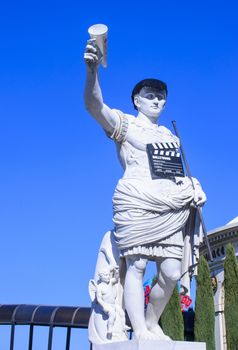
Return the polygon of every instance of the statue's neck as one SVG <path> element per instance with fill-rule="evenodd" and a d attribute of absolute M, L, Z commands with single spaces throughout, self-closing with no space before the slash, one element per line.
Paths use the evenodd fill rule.
<path fill-rule="evenodd" d="M 145 123 L 152 124 L 150 123 L 154 124 L 158 124 L 159 115 L 158 117 L 151 117 L 147 116 L 141 112 L 139 112 L 137 118 L 145 122 Z"/>

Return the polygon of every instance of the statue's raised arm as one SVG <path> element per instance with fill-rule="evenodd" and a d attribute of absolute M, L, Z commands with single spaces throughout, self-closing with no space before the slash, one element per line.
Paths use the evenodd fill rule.
<path fill-rule="evenodd" d="M 101 89 L 99 84 L 98 75 L 98 70 L 102 59 L 100 51 L 95 42 L 95 39 L 89 39 L 85 50 L 84 57 L 87 69 L 86 81 L 84 99 L 85 97 L 85 105 L 88 112 L 98 121 L 108 134 L 110 136 L 112 135 L 115 129 L 120 122 L 118 114 L 110 108 L 104 103 Z"/>

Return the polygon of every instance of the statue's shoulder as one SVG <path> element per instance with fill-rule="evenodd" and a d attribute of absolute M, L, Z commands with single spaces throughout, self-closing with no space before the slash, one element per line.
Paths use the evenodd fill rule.
<path fill-rule="evenodd" d="M 110 136 L 107 132 L 107 136 L 108 136 L 119 144 L 124 142 L 125 141 L 127 136 L 128 130 L 130 128 L 130 124 L 132 124 L 134 119 L 137 119 L 133 116 L 125 113 L 120 110 L 116 109 L 114 109 L 112 110 L 114 114 L 117 114 L 118 118 L 113 132 Z"/>
<path fill-rule="evenodd" d="M 137 118 L 133 115 L 126 113 L 118 109 L 113 109 L 114 112 L 118 114 L 121 118 L 123 117 L 128 120 L 129 123 L 134 122 Z"/>
<path fill-rule="evenodd" d="M 166 127 L 162 125 L 157 126 L 159 127 L 160 132 L 161 132 L 170 136 L 172 136 L 173 135 L 171 131 L 172 130 L 170 130 Z"/>
<path fill-rule="evenodd" d="M 160 125 L 158 127 L 160 132 L 169 137 L 170 139 L 171 137 L 171 141 L 178 143 L 179 147 L 180 146 L 180 142 L 179 138 L 172 133 L 171 130 L 164 126 Z"/>
<path fill-rule="evenodd" d="M 131 125 L 136 124 L 137 120 L 137 117 L 133 115 L 129 114 L 125 114 L 128 121 L 128 125 Z"/>

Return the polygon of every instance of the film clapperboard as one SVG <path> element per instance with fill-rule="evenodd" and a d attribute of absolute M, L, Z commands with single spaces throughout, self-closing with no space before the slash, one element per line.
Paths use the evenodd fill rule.
<path fill-rule="evenodd" d="M 147 153 L 149 160 L 151 170 L 151 174 L 153 179 L 160 178 L 172 178 L 175 176 L 184 177 L 184 171 L 181 156 L 178 150 L 178 144 L 174 142 L 163 142 L 157 143 L 147 144 Z"/>

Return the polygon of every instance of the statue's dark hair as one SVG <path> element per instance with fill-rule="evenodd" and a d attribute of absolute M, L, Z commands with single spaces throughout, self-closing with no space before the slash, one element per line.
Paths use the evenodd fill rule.
<path fill-rule="evenodd" d="M 136 84 L 132 91 L 132 95 L 131 96 L 134 107 L 137 111 L 137 108 L 135 104 L 134 103 L 134 96 L 139 93 L 142 88 L 145 87 L 149 87 L 154 88 L 162 92 L 165 92 L 167 98 L 168 93 L 167 86 L 163 81 L 157 79 L 149 78 L 150 79 L 145 79 L 141 81 Z"/>

